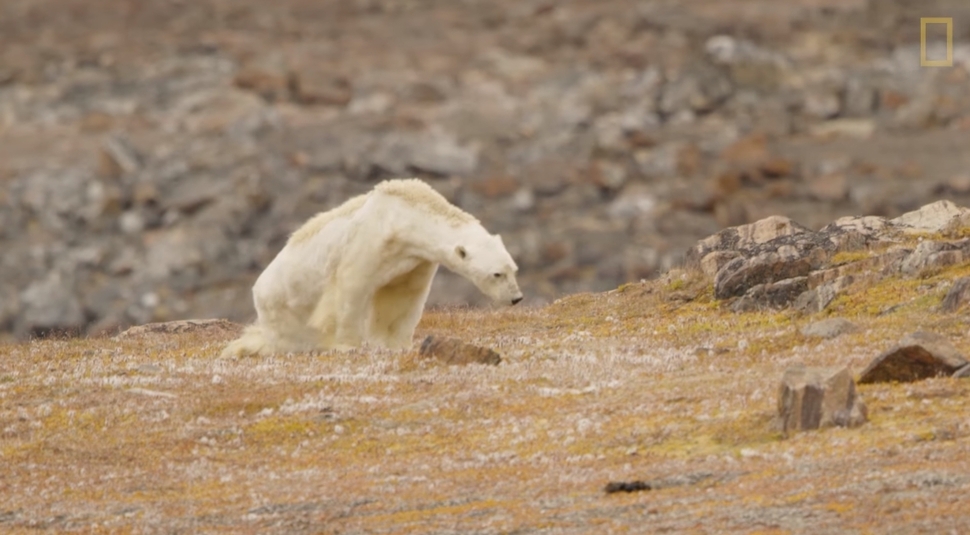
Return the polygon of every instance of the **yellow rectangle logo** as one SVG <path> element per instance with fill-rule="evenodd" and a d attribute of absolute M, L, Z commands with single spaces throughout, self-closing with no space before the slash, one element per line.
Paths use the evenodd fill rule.
<path fill-rule="evenodd" d="M 952 17 L 926 17 L 920 19 L 920 65 L 924 67 L 952 67 L 953 63 L 953 21 Z M 946 27 L 946 58 L 941 60 L 929 60 L 927 56 L 926 29 L 929 24 L 944 24 Z"/>

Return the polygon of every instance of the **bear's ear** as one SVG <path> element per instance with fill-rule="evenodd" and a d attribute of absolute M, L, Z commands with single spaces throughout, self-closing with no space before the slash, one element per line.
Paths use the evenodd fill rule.
<path fill-rule="evenodd" d="M 465 259 L 467 256 L 467 252 L 466 250 L 463 246 L 459 245 L 455 247 L 455 253 L 460 257 L 458 258 Z"/>

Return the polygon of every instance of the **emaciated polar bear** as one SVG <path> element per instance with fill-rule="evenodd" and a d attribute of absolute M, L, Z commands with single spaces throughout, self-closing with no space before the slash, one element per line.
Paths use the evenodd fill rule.
<path fill-rule="evenodd" d="M 477 219 L 451 204 L 431 187 L 419 179 L 398 179 L 381 182 L 371 192 L 352 198 L 332 210 L 316 215 L 291 235 L 286 245 L 257 279 L 252 290 L 258 320 L 223 350 L 223 356 L 268 355 L 291 352 L 352 348 L 366 344 L 393 349 L 410 348 L 414 331 L 420 318 L 439 264 L 468 279 L 493 300 L 514 305 L 524 298 L 516 282 L 517 266 L 498 235 L 490 235 Z"/>

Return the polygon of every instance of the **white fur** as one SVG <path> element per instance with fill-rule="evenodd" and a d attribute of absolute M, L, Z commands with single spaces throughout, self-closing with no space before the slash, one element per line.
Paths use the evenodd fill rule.
<path fill-rule="evenodd" d="M 482 292 L 498 302 L 513 304 L 523 298 L 515 278 L 517 267 L 498 235 L 490 235 L 477 219 L 448 203 L 440 194 L 418 179 L 384 181 L 366 195 L 353 198 L 336 208 L 313 217 L 291 236 L 290 240 L 259 277 L 252 290 L 258 320 L 223 351 L 223 356 L 265 355 L 303 351 L 353 348 L 366 344 L 393 349 L 410 348 L 414 330 L 421 317 L 437 267 L 442 265 L 473 282 Z"/>

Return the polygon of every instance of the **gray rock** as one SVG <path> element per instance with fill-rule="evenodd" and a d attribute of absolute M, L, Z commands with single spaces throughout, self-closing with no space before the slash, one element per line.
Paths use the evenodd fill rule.
<path fill-rule="evenodd" d="M 773 252 L 756 256 L 752 258 L 738 258 L 727 263 L 717 274 L 714 281 L 714 293 L 716 298 L 721 299 L 742 295 L 757 286 L 795 278 L 805 278 L 811 271 L 811 263 L 805 258 L 795 254 L 784 254 Z M 807 288 L 807 278 L 804 284 Z"/>
<path fill-rule="evenodd" d="M 968 363 L 961 353 L 955 348 L 945 336 L 925 331 L 917 331 L 901 339 L 898 345 L 884 352 L 871 362 L 862 373 L 859 382 L 863 384 L 885 382 L 911 382 L 927 378 L 951 375 Z"/>
<path fill-rule="evenodd" d="M 956 311 L 963 307 L 970 299 L 970 277 L 961 277 L 953 282 L 942 302 L 940 308 L 942 312 L 951 313 Z"/>
<path fill-rule="evenodd" d="M 829 339 L 835 338 L 844 334 L 855 332 L 859 329 L 855 324 L 843 318 L 828 318 L 828 319 L 817 321 L 804 326 L 800 331 L 803 336 L 810 337 Z"/>
<path fill-rule="evenodd" d="M 970 377 L 970 364 L 962 367 L 955 372 L 952 377 L 957 378 L 966 378 Z"/>
<path fill-rule="evenodd" d="M 20 332 L 41 333 L 52 331 L 81 330 L 85 324 L 85 317 L 82 305 L 75 290 L 73 277 L 58 271 L 52 271 L 43 278 L 30 284 L 19 296 L 24 310 L 19 326 Z"/>
<path fill-rule="evenodd" d="M 686 253 L 685 264 L 690 268 L 699 268 L 701 260 L 711 252 L 718 251 L 732 250 L 736 251 L 749 250 L 759 245 L 766 244 L 777 238 L 813 232 L 811 230 L 783 216 L 772 216 L 752 223 L 726 229 L 700 241 Z"/>
<path fill-rule="evenodd" d="M 953 221 L 966 217 L 970 213 L 970 209 L 958 206 L 948 200 L 941 200 L 923 206 L 916 210 L 904 214 L 889 221 L 905 231 L 932 233 L 944 231 Z"/>
<path fill-rule="evenodd" d="M 662 89 L 658 107 L 661 112 L 668 115 L 675 115 L 683 111 L 698 112 L 708 112 L 714 109 L 726 100 L 733 93 L 733 84 L 725 72 L 718 67 L 704 62 L 698 62 L 680 77 L 666 84 Z"/>
<path fill-rule="evenodd" d="M 756 285 L 750 289 L 741 297 L 732 304 L 732 310 L 736 312 L 744 312 L 771 309 L 780 309 L 788 306 L 799 296 L 807 290 L 807 277 L 802 276 L 770 283 Z"/>
<path fill-rule="evenodd" d="M 867 407 L 858 394 L 850 372 L 847 367 L 817 368 L 797 366 L 785 370 L 779 389 L 777 425 L 786 436 L 794 432 L 821 429 L 834 426 L 849 427 L 857 427 L 865 423 L 868 418 Z"/>
<path fill-rule="evenodd" d="M 901 273 L 911 276 L 916 275 L 927 269 L 939 268 L 959 264 L 965 261 L 970 253 L 970 239 L 965 239 L 957 242 L 922 241 L 900 264 L 899 269 Z"/>
<path fill-rule="evenodd" d="M 855 277 L 852 275 L 844 275 L 827 282 L 817 287 L 808 290 L 796 298 L 792 305 L 794 309 L 804 313 L 817 313 L 822 311 L 846 288 L 855 282 Z M 811 274 L 809 279 L 811 287 Z"/>

